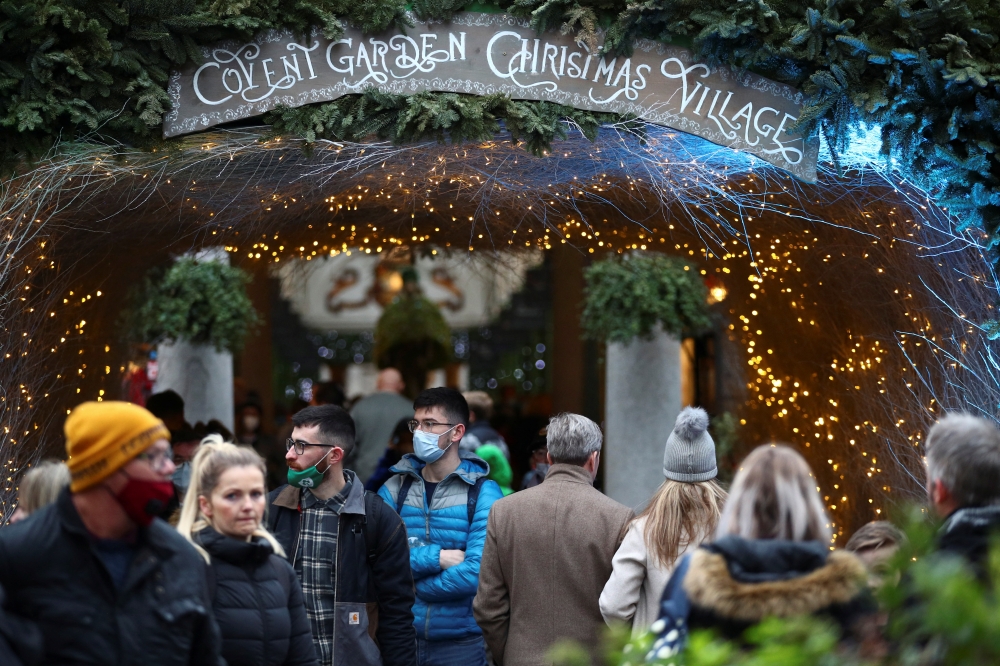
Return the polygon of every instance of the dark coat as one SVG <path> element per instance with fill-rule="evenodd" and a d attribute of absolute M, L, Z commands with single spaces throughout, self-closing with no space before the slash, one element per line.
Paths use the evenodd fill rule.
<path fill-rule="evenodd" d="M 659 634 L 652 651 L 663 656 L 682 647 L 689 630 L 714 629 L 725 638 L 739 640 L 747 628 L 769 617 L 790 617 L 808 615 L 826 616 L 837 622 L 845 633 L 855 632 L 859 621 L 877 610 L 866 586 L 867 573 L 863 564 L 851 552 L 831 551 L 821 542 L 797 542 L 777 540 L 748 540 L 730 536 L 701 547 L 681 560 L 663 592 L 660 617 L 653 627 Z"/>
<path fill-rule="evenodd" d="M 4 612 L 5 600 L 5 593 L 0 587 L 0 663 L 4 666 L 32 666 L 41 660 L 43 653 L 42 635 L 34 624 Z"/>
<path fill-rule="evenodd" d="M 286 560 L 274 554 L 269 542 L 262 539 L 246 542 L 223 536 L 210 527 L 195 535 L 196 542 L 212 557 L 212 570 L 209 578 L 214 612 L 222 637 L 222 654 L 229 666 L 316 666 L 317 658 L 298 580 L 293 569 Z"/>
<path fill-rule="evenodd" d="M 970 563 L 979 577 L 985 580 L 986 574 L 986 564 L 991 538 L 1000 535 L 1000 506 L 961 508 L 951 514 L 942 526 L 938 538 L 938 547 L 941 552 L 958 555 Z"/>
<path fill-rule="evenodd" d="M 355 475 L 350 492 L 340 514 L 336 569 L 337 639 L 334 651 L 334 666 L 366 666 L 378 663 L 379 654 L 382 666 L 416 666 L 416 634 L 412 624 L 415 593 L 410 566 L 407 535 L 401 519 L 376 493 L 367 493 Z M 285 484 L 269 494 L 268 528 L 285 550 L 293 564 L 298 545 L 300 524 L 300 489 Z"/>
<path fill-rule="evenodd" d="M 90 664 L 104 666 L 221 666 L 219 631 L 211 611 L 204 558 L 168 524 L 158 519 L 147 528 L 140 529 L 136 553 L 121 591 L 116 589 L 109 574 L 93 547 L 67 488 L 56 501 L 20 523 L 0 530 L 0 583 L 8 594 L 7 611 L 37 625 L 43 635 L 45 652 L 41 665 Z"/>

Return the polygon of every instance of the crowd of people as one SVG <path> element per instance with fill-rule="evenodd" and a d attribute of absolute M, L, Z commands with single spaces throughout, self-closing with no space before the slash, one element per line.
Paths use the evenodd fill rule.
<path fill-rule="evenodd" d="M 426 389 L 403 407 L 401 380 L 390 372 L 380 379 L 380 391 L 347 410 L 335 404 L 312 404 L 293 415 L 284 443 L 285 481 L 269 491 L 267 462 L 245 439 L 211 432 L 193 445 L 175 435 L 185 426 L 130 402 L 83 402 L 65 419 L 66 461 L 38 465 L 21 480 L 18 512 L 0 532 L 0 664 L 15 666 L 78 664 L 256 666 L 541 666 L 555 642 L 570 639 L 590 649 L 596 664 L 603 627 L 617 623 L 657 635 L 647 659 L 670 657 L 683 648 L 691 630 L 709 627 L 737 641 L 747 628 L 769 616 L 823 615 L 837 622 L 845 641 L 865 639 L 880 626 L 870 589 L 904 536 L 890 524 L 876 521 L 857 530 L 844 549 L 835 549 L 831 524 L 807 461 L 790 446 L 760 445 L 743 460 L 728 492 L 717 481 L 718 467 L 707 414 L 699 408 L 684 408 L 665 443 L 662 484 L 639 515 L 595 489 L 604 437 L 598 423 L 568 412 L 551 417 L 521 492 L 513 492 L 507 445 L 489 426 L 488 400 L 447 388 Z M 991 533 L 1000 527 L 1000 430 L 984 419 L 958 413 L 941 418 L 926 437 L 928 502 L 944 520 L 937 546 L 966 560 L 985 580 Z"/>

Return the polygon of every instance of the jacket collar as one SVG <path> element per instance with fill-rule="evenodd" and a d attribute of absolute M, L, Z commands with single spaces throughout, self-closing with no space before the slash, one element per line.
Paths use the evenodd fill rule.
<path fill-rule="evenodd" d="M 555 463 L 551 465 L 543 483 L 581 483 L 592 487 L 594 482 L 589 472 L 581 466 L 563 463 Z"/>
<path fill-rule="evenodd" d="M 240 566 L 249 564 L 256 566 L 265 563 L 273 552 L 271 545 L 265 540 L 258 537 L 250 541 L 245 541 L 227 537 L 209 526 L 194 535 L 195 542 L 202 547 L 213 557 Z"/>
<path fill-rule="evenodd" d="M 941 528 L 942 534 L 948 534 L 954 531 L 965 532 L 985 532 L 1000 527 L 1000 505 L 988 505 L 990 506 L 960 508 L 949 515 Z"/>
<path fill-rule="evenodd" d="M 692 604 L 712 612 L 721 617 L 738 621 L 755 623 L 769 616 L 785 617 L 811 614 L 836 604 L 846 604 L 864 591 L 867 577 L 864 565 L 851 553 L 844 551 L 832 551 L 822 565 L 794 576 L 773 576 L 766 579 L 760 576 L 753 582 L 744 582 L 733 575 L 732 564 L 720 550 L 701 547 L 692 554 L 690 564 L 682 585 Z M 807 554 L 806 559 L 812 561 L 812 556 Z"/>
<path fill-rule="evenodd" d="M 365 515 L 364 487 L 354 472 L 350 470 L 343 471 L 352 484 L 341 513 Z M 273 502 L 274 506 L 295 510 L 299 509 L 301 497 L 301 489 L 297 487 L 286 484 L 279 491 Z"/>
<path fill-rule="evenodd" d="M 457 469 L 446 478 L 456 477 L 473 486 L 478 478 L 487 476 L 489 472 L 489 466 L 482 458 L 470 453 L 460 453 L 461 461 Z M 390 468 L 391 472 L 398 474 L 406 474 L 423 481 L 421 471 L 427 464 L 412 454 L 405 454 L 397 464 Z"/>

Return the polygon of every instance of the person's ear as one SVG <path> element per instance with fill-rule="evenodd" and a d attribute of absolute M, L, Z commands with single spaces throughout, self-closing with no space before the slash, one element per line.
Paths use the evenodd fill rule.
<path fill-rule="evenodd" d="M 458 424 L 454 429 L 452 433 L 451 440 L 453 442 L 458 442 L 463 438 L 466 431 L 466 428 L 464 424 Z"/>
<path fill-rule="evenodd" d="M 546 452 L 545 456 L 546 462 L 550 465 L 555 464 L 551 454 L 552 453 Z"/>
<path fill-rule="evenodd" d="M 338 446 L 334 446 L 328 455 L 328 464 L 331 466 L 338 463 L 341 463 L 344 459 L 346 455 L 344 449 Z"/>
<path fill-rule="evenodd" d="M 952 499 L 952 495 L 950 491 L 940 479 L 934 479 L 931 483 L 931 499 L 933 504 L 937 506 L 948 503 Z"/>
<path fill-rule="evenodd" d="M 209 499 L 204 496 L 199 496 L 198 498 L 199 508 L 202 515 L 211 520 L 213 516 L 213 508 L 211 503 Z"/>

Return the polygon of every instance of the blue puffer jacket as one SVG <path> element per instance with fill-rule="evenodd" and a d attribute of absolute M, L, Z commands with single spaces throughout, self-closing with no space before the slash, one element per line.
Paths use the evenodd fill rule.
<path fill-rule="evenodd" d="M 488 514 L 493 503 L 502 497 L 502 491 L 493 480 L 482 482 L 471 527 L 468 520 L 468 492 L 477 479 L 488 475 L 489 467 L 481 458 L 464 454 L 460 465 L 454 472 L 439 483 L 433 495 L 430 510 L 426 508 L 426 498 L 423 479 L 420 473 L 425 464 L 410 453 L 391 469 L 395 474 L 379 489 L 379 494 L 392 508 L 397 506 L 396 500 L 405 474 L 414 478 L 401 512 L 410 539 L 414 537 L 429 545 L 411 547 L 410 562 L 416 589 L 416 600 L 413 607 L 414 625 L 418 636 L 427 640 L 446 640 L 457 639 L 482 634 L 473 616 L 472 603 L 477 590 L 481 557 L 486 537 Z M 465 562 L 445 570 L 440 568 L 439 555 L 442 549 L 465 550 Z"/>

